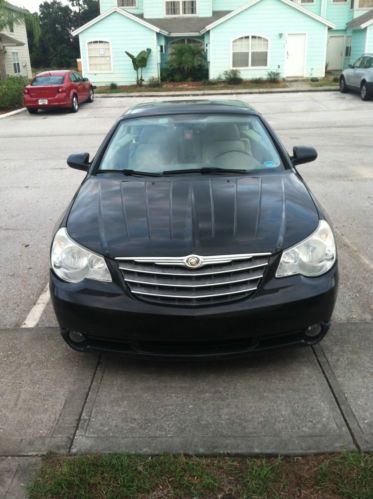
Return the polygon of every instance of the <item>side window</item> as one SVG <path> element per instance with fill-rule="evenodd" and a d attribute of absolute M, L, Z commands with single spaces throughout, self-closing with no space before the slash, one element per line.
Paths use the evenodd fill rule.
<path fill-rule="evenodd" d="M 70 73 L 70 81 L 75 82 L 73 83 L 77 82 L 76 78 L 75 73 Z"/>
<path fill-rule="evenodd" d="M 363 67 L 366 69 L 368 69 L 372 67 L 372 58 L 370 57 L 365 57 L 363 63 Z"/>
<path fill-rule="evenodd" d="M 355 68 L 359 68 L 363 58 L 361 56 L 360 58 L 356 60 L 353 64 L 353 65 Z"/>
<path fill-rule="evenodd" d="M 73 73 L 75 77 L 77 82 L 83 81 L 82 80 L 82 78 L 79 73 L 75 72 Z"/>

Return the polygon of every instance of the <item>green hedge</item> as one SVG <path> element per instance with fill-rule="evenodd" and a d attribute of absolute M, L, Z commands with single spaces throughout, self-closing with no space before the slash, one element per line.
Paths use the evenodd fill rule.
<path fill-rule="evenodd" d="M 27 78 L 15 76 L 12 76 L 0 81 L 0 109 L 12 109 L 22 107 L 23 103 L 23 89 L 28 83 Z"/>

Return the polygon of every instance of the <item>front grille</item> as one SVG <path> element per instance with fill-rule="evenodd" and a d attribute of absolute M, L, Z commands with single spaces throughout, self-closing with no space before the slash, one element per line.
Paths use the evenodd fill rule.
<path fill-rule="evenodd" d="M 188 268 L 187 261 L 190 257 L 174 258 L 118 258 L 122 275 L 132 294 L 138 298 L 148 302 L 167 305 L 188 306 L 205 306 L 223 303 L 248 297 L 256 291 L 268 265 L 269 254 L 252 254 L 248 255 L 231 255 L 204 257 L 190 256 L 198 259 L 198 268 Z"/>

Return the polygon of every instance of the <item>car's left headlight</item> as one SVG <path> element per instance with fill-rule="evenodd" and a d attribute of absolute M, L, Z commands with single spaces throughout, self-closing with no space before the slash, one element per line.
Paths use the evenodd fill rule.
<path fill-rule="evenodd" d="M 58 277 L 67 282 L 74 283 L 78 283 L 86 279 L 91 279 L 104 282 L 111 282 L 112 278 L 105 261 L 103 257 L 81 246 L 71 239 L 68 234 L 66 228 L 61 228 L 57 232 L 53 241 L 51 253 L 51 266 Z"/>
<path fill-rule="evenodd" d="M 336 246 L 334 236 L 332 230 L 329 225 L 325 220 L 321 220 L 317 229 L 306 239 L 292 247 L 285 250 L 282 255 L 281 260 L 276 273 L 276 277 L 279 278 L 300 274 L 307 277 L 315 277 L 323 275 L 332 268 L 336 260 Z"/>

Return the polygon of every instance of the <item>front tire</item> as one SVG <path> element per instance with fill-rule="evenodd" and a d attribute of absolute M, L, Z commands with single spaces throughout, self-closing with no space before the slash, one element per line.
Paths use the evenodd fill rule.
<path fill-rule="evenodd" d="M 93 103 L 95 98 L 94 91 L 92 87 L 91 86 L 88 100 L 89 103 Z"/>
<path fill-rule="evenodd" d="M 27 111 L 31 114 L 37 114 L 38 112 L 38 108 L 27 108 Z"/>
<path fill-rule="evenodd" d="M 76 95 L 75 94 L 72 98 L 71 105 L 71 112 L 73 113 L 77 113 L 79 109 L 79 104 L 78 99 Z"/>
<path fill-rule="evenodd" d="M 366 81 L 361 84 L 360 91 L 360 95 L 362 100 L 364 101 L 368 101 L 370 98 L 369 90 L 368 89 Z"/>
<path fill-rule="evenodd" d="M 340 79 L 339 86 L 340 92 L 343 93 L 347 93 L 347 88 L 345 78 L 342 76 Z"/>

